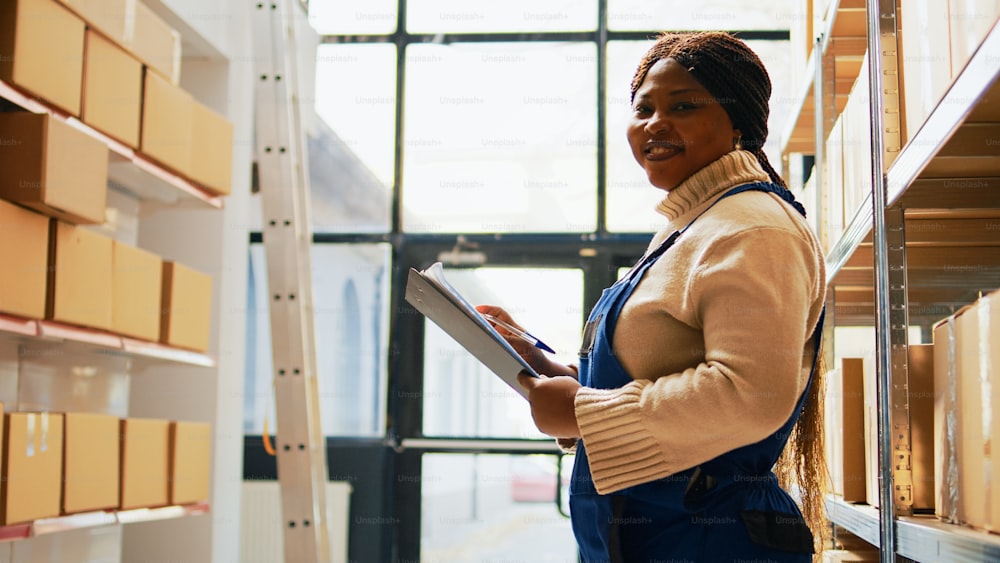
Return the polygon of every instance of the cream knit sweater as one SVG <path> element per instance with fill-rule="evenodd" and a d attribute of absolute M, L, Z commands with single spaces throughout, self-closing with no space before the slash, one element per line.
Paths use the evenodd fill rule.
<path fill-rule="evenodd" d="M 806 384 L 813 357 L 813 344 L 807 341 L 818 320 L 825 298 L 825 275 L 822 249 L 804 219 L 776 195 L 753 191 L 726 198 L 706 213 L 650 268 L 624 306 L 612 338 L 613 352 L 634 380 L 621 388 L 604 390 L 582 387 L 575 398 L 575 411 L 597 491 L 604 494 L 671 475 L 704 462 L 736 448 L 762 440 L 777 430 L 789 417 Z M 669 193 L 657 209 L 670 220 L 649 244 L 652 250 L 672 232 L 683 227 L 732 186 L 769 179 L 750 152 L 734 151 L 705 167 Z"/>

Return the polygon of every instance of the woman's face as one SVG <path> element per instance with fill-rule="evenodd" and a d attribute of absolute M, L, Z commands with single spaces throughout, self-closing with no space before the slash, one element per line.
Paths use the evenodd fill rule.
<path fill-rule="evenodd" d="M 724 108 L 689 72 L 672 58 L 658 60 L 649 70 L 634 97 L 632 117 L 627 129 L 628 140 L 635 159 L 645 170 L 652 185 L 667 191 L 673 189 L 697 171 L 732 150 L 740 132 L 735 130 Z"/>

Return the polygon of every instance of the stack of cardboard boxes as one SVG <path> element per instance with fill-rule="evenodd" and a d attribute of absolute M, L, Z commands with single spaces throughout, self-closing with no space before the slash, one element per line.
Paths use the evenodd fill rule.
<path fill-rule="evenodd" d="M 995 532 L 1000 531 L 1000 464 L 992 459 L 991 446 L 992 438 L 1000 435 L 1000 291 L 985 296 L 938 323 L 934 329 L 934 386 L 935 398 L 933 415 L 935 444 L 933 471 L 935 478 L 935 512 L 941 519 Z"/>
<path fill-rule="evenodd" d="M 197 102 L 180 87 L 180 36 L 148 7 L 135 0 L 9 0 L 0 4 L 0 79 L 42 101 L 50 113 L 0 110 L 0 283 L 0 314 L 76 326 L 83 330 L 203 352 L 209 347 L 212 281 L 209 275 L 100 233 L 107 207 L 109 143 L 121 144 L 214 195 L 230 193 L 233 126 L 225 118 Z M 97 413 L 9 412 L 3 417 L 0 524 L 8 525 L 73 513 L 195 503 L 208 499 L 212 436 L 208 424 L 120 417 Z"/>
<path fill-rule="evenodd" d="M 1000 290 L 987 295 L 936 324 L 932 344 L 909 345 L 907 364 L 912 486 L 912 508 L 919 513 L 933 513 L 945 521 L 988 531 L 1000 531 L 1000 464 L 994 463 L 991 450 L 992 438 L 1000 433 L 1000 380 Z M 879 507 L 878 414 L 874 358 L 842 358 L 841 368 L 829 375 L 827 401 L 827 452 L 833 492 L 847 502 L 860 502 Z"/>
<path fill-rule="evenodd" d="M 181 45 L 179 34 L 139 0 L 11 0 L 0 7 L 0 78 L 48 103 L 59 114 L 77 118 L 88 126 L 136 151 L 211 193 L 225 195 L 231 190 L 232 125 L 226 118 L 197 101 L 179 86 Z"/>
<path fill-rule="evenodd" d="M 208 500 L 212 436 L 210 425 L 202 423 L 130 418 L 122 419 L 104 414 L 81 413 L 13 412 L 4 415 L 2 478 L 0 482 L 0 525 L 5 526 L 26 523 L 39 519 L 87 512 L 125 510 L 197 503 Z"/>

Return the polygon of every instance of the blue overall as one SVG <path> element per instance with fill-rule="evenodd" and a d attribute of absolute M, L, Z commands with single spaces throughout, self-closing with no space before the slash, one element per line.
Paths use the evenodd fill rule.
<path fill-rule="evenodd" d="M 808 384 L 791 416 L 779 430 L 763 440 L 726 453 L 695 468 L 606 495 L 597 494 L 592 479 L 584 443 L 578 442 L 570 489 L 570 514 L 582 561 L 590 563 L 609 562 L 646 563 L 656 561 L 721 563 L 738 561 L 811 562 L 813 549 L 812 536 L 793 499 L 779 485 L 772 469 L 784 447 L 808 394 Z M 605 291 L 589 317 L 580 359 L 579 374 L 581 384 L 593 388 L 619 388 L 633 380 L 611 352 L 612 337 L 620 310 L 647 270 L 691 224 L 675 232 L 654 251 L 648 254 L 628 275 Z M 755 183 L 735 187 L 716 201 L 748 190 L 772 192 L 786 200 L 804 215 L 804 210 L 783 187 L 767 183 Z M 822 316 L 812 336 L 818 345 Z"/>

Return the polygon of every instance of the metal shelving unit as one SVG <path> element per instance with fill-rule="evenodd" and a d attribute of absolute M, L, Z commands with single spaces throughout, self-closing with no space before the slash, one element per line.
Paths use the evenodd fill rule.
<path fill-rule="evenodd" d="M 830 521 L 881 549 L 883 561 L 893 561 L 897 555 L 916 561 L 974 562 L 1000 560 L 1000 536 L 940 521 L 934 516 L 911 516 L 908 499 L 909 414 L 907 405 L 906 328 L 913 325 L 928 327 L 1000 285 L 1000 235 L 995 226 L 1000 214 L 1000 151 L 993 140 L 1000 129 L 1000 25 L 995 25 L 919 130 L 896 152 L 885 146 L 884 135 L 893 133 L 880 119 L 893 111 L 898 82 L 896 51 L 899 29 L 892 0 L 868 0 L 875 17 L 868 18 L 863 52 L 873 43 L 879 56 L 869 58 L 872 110 L 873 184 L 878 191 L 869 192 L 826 255 L 828 280 L 835 305 L 834 324 L 877 326 L 879 393 L 880 504 L 889 510 L 848 503 L 831 495 L 825 504 Z M 836 34 L 835 29 L 856 29 L 835 21 L 847 13 L 853 19 L 855 6 L 843 1 L 833 6 L 808 61 L 808 79 L 800 88 L 799 112 L 782 133 L 782 155 L 794 152 L 816 154 L 816 170 L 821 170 L 825 137 L 841 108 L 841 81 L 831 78 L 830 67 L 842 53 L 832 45 L 860 47 L 855 40 Z"/>
<path fill-rule="evenodd" d="M 203 353 L 52 321 L 0 314 L 0 385 L 4 391 L 5 411 L 89 412 L 127 417 L 209 422 L 213 425 L 211 498 L 197 504 L 74 513 L 0 527 L 0 561 L 31 560 L 85 561 L 97 559 L 111 561 L 144 560 L 154 557 L 176 560 L 211 560 L 213 551 L 232 553 L 239 543 L 237 534 L 209 523 L 238 521 L 239 467 L 239 420 L 230 425 L 231 402 L 242 379 L 242 360 L 234 360 L 232 343 L 245 333 L 245 320 L 231 313 L 246 301 L 218 291 L 219 287 L 246 287 L 246 261 L 232 258 L 245 252 L 246 233 L 239 231 L 240 211 L 249 197 L 249 188 L 222 197 L 134 148 L 119 141 L 14 84 L 0 80 L 0 111 L 26 111 L 49 116 L 108 146 L 109 208 L 122 204 L 119 216 L 134 222 L 92 226 L 114 234 L 141 248 L 214 275 L 212 352 Z M 223 86 L 252 83 L 250 74 L 237 69 L 227 75 L 229 55 L 212 50 L 203 36 L 211 35 L 182 22 L 174 12 L 177 3 L 156 2 L 146 4 L 162 18 L 169 19 L 182 34 L 186 56 L 196 59 L 190 68 L 206 75 L 222 70 L 221 78 L 190 92 L 204 104 L 225 108 L 224 115 L 237 114 L 250 96 L 243 87 Z M 250 186 L 249 157 L 234 155 L 233 186 Z M 79 378 L 65 367 L 76 360 L 95 371 Z M 250 9 L 230 0 L 225 7 L 230 18 Z M 19 362 L 27 360 L 42 368 L 26 377 Z M 233 120 L 237 133 L 248 137 L 241 122 Z M 46 365 L 44 357 L 61 358 Z"/>

